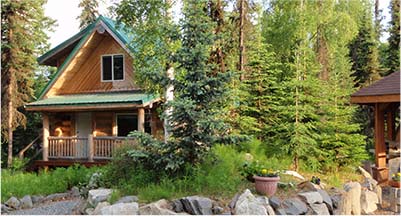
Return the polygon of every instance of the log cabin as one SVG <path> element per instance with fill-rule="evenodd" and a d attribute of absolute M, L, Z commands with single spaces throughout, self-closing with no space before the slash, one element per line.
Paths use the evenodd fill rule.
<path fill-rule="evenodd" d="M 135 145 L 135 141 L 126 136 L 132 131 L 139 131 L 149 133 L 159 139 L 163 138 L 163 124 L 156 110 L 161 101 L 157 96 L 146 94 L 135 81 L 135 72 L 133 68 L 133 58 L 131 54 L 132 46 L 129 33 L 125 31 L 123 23 L 119 25 L 114 21 L 101 15 L 96 21 L 70 38 L 38 58 L 38 64 L 57 67 L 56 73 L 44 88 L 41 94 L 37 100 L 25 105 L 26 111 L 41 112 L 43 123 L 43 129 L 42 160 L 35 162 L 43 166 L 66 165 L 75 163 L 94 164 L 102 163 L 112 157 L 113 151 L 124 143 Z"/>

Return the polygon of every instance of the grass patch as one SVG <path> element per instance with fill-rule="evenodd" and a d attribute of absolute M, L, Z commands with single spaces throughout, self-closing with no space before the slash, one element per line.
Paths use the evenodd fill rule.
<path fill-rule="evenodd" d="M 2 169 L 1 172 L 1 201 L 3 202 L 9 199 L 12 195 L 20 198 L 26 195 L 48 195 L 54 193 L 64 192 L 72 187 L 88 181 L 92 173 L 99 169 L 98 167 L 89 168 L 78 166 L 74 166 L 67 168 L 58 168 L 52 171 L 36 173 L 20 172 L 11 172 L 10 170 Z"/>

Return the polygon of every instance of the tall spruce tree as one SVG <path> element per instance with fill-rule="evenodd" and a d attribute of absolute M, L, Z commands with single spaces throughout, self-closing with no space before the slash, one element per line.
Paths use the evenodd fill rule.
<path fill-rule="evenodd" d="M 77 17 L 80 23 L 79 28 L 82 29 L 83 29 L 96 20 L 99 15 L 98 6 L 99 8 L 99 0 L 80 0 L 79 4 L 78 5 L 79 8 L 82 8 L 81 14 Z"/>
<path fill-rule="evenodd" d="M 172 114 L 169 118 L 172 125 L 171 131 L 172 139 L 169 144 L 172 157 L 175 157 L 174 166 L 179 166 L 185 163 L 195 164 L 201 161 L 205 153 L 217 142 L 223 142 L 228 132 L 227 127 L 222 120 L 218 118 L 222 109 L 220 105 L 227 90 L 227 85 L 230 77 L 230 73 L 215 73 L 217 65 L 209 60 L 216 36 L 214 33 L 215 25 L 208 14 L 210 11 L 209 5 L 207 1 L 188 0 L 183 2 L 183 19 L 181 20 L 182 36 L 182 47 L 178 50 L 177 59 L 179 64 L 174 82 L 175 94 L 175 99 L 168 104 L 173 110 Z"/>
<path fill-rule="evenodd" d="M 388 39 L 387 61 L 386 65 L 388 69 L 386 75 L 390 74 L 394 72 L 400 71 L 400 16 L 400 1 L 398 0 L 391 0 L 390 4 L 390 8 L 391 18 L 390 25 L 388 30 L 390 35 Z"/>
<path fill-rule="evenodd" d="M 20 125 L 25 125 L 26 121 L 26 117 L 19 111 L 19 108 L 31 100 L 34 92 L 32 88 L 33 85 L 34 71 L 37 67 L 36 57 L 44 51 L 48 46 L 48 37 L 44 31 L 50 30 L 55 21 L 44 15 L 44 11 L 43 7 L 46 2 L 45 0 L 31 1 L 19 1 L 7 0 L 2 2 L 1 7 L 1 45 L 2 53 L 1 57 L 2 69 L 1 87 L 2 93 L 1 109 L 2 129 L 2 143 L 8 143 L 8 156 L 7 165 L 11 167 L 13 152 L 13 131 Z"/>
<path fill-rule="evenodd" d="M 373 16 L 372 11 L 372 5 L 369 1 L 365 1 L 359 5 L 362 9 L 360 14 L 355 21 L 351 20 L 353 22 L 357 21 L 358 27 L 358 34 L 353 40 L 350 44 L 350 56 L 352 60 L 352 70 L 354 71 L 353 75 L 357 81 L 356 84 L 357 87 L 366 86 L 380 79 L 381 66 L 379 60 L 379 51 L 378 49 L 379 43 L 373 20 L 372 19 Z"/>

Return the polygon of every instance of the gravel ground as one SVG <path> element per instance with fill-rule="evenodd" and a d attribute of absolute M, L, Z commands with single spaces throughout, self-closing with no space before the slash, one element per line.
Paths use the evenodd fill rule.
<path fill-rule="evenodd" d="M 73 210 L 79 203 L 79 199 L 74 199 L 72 200 L 61 201 L 53 202 L 49 203 L 29 209 L 12 211 L 7 214 L 11 215 L 69 215 L 73 214 Z"/>

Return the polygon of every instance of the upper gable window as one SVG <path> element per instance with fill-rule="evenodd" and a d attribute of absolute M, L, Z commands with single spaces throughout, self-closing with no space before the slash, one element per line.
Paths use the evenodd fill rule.
<path fill-rule="evenodd" d="M 113 81 L 124 80 L 124 56 L 121 54 L 116 54 L 114 55 L 103 55 L 101 61 L 102 59 L 102 81 Z"/>

